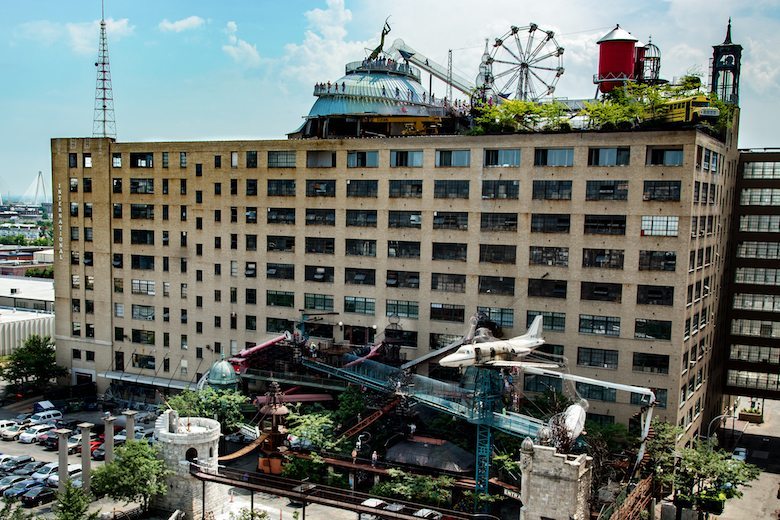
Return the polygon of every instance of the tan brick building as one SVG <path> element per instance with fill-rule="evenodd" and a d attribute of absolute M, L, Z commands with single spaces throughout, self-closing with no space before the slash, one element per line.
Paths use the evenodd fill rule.
<path fill-rule="evenodd" d="M 508 336 L 521 334 L 536 313 L 545 313 L 545 336 L 550 350 L 567 356 L 572 373 L 658 389 L 659 416 L 687 427 L 689 436 L 701 430 L 701 417 L 720 408 L 720 399 L 706 399 L 717 323 L 737 157 L 731 135 L 726 144 L 698 130 L 542 133 L 498 136 L 446 136 L 317 140 L 127 143 L 95 138 L 52 139 L 55 233 L 57 342 L 59 361 L 72 369 L 73 381 L 91 377 L 104 390 L 112 381 L 125 380 L 146 388 L 188 388 L 218 359 L 293 326 L 303 310 L 334 311 L 310 331 L 319 337 L 363 343 L 398 319 L 407 360 L 417 357 L 465 332 L 470 315 L 478 309 L 488 312 Z M 626 422 L 638 409 L 638 397 L 582 384 L 577 390 L 590 401 L 593 418 Z M 555 382 L 529 378 L 524 383 L 526 391 L 541 390 Z"/>

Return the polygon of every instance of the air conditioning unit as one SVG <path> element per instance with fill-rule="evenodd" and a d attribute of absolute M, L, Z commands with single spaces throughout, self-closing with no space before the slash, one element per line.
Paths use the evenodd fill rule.
<path fill-rule="evenodd" d="M 21 289 L 15 288 L 11 288 L 10 290 L 10 294 L 12 295 L 19 294 L 20 290 Z"/>

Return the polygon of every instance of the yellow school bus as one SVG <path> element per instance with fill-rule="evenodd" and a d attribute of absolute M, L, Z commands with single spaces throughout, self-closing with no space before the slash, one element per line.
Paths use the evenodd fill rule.
<path fill-rule="evenodd" d="M 662 121 L 674 123 L 686 123 L 691 122 L 695 123 L 704 120 L 709 120 L 717 118 L 720 114 L 719 109 L 715 107 L 711 106 L 709 99 L 704 95 L 691 96 L 691 97 L 671 99 L 664 104 L 665 108 L 665 112 L 660 118 Z"/>

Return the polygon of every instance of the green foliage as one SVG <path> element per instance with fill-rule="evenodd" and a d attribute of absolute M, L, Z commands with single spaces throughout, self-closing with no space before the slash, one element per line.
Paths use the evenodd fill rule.
<path fill-rule="evenodd" d="M 570 125 L 568 120 L 570 115 L 568 108 L 565 104 L 557 101 L 554 101 L 550 103 L 544 103 L 540 105 L 540 116 L 543 122 L 545 130 L 560 131 L 570 130 Z"/>
<path fill-rule="evenodd" d="M 34 268 L 30 268 L 26 270 L 24 276 L 27 277 L 54 279 L 54 269 L 52 265 L 47 267 L 43 268 L 38 267 Z"/>
<path fill-rule="evenodd" d="M 512 133 L 533 131 L 541 118 L 541 110 L 540 105 L 532 101 L 514 100 L 508 100 L 498 104 L 484 104 L 476 109 L 478 114 L 475 118 L 475 123 L 487 133 Z"/>
<path fill-rule="evenodd" d="M 143 511 L 148 510 L 150 498 L 157 495 L 165 495 L 168 490 L 165 478 L 170 472 L 165 466 L 164 461 L 158 458 L 158 449 L 144 441 L 129 441 L 125 444 L 115 449 L 115 459 L 111 462 L 94 470 L 92 474 L 92 481 L 95 492 L 99 494 L 105 494 L 116 500 L 123 500 L 129 503 L 134 501 L 141 503 Z"/>
<path fill-rule="evenodd" d="M 497 454 L 493 455 L 492 462 L 497 468 L 497 469 L 512 473 L 520 473 L 520 466 L 519 462 L 516 457 L 509 454 Z"/>
<path fill-rule="evenodd" d="M 589 443 L 596 439 L 603 441 L 607 449 L 611 453 L 619 453 L 637 446 L 638 439 L 629 433 L 628 428 L 623 424 L 618 423 L 612 424 L 600 424 L 590 421 L 586 422 L 586 435 Z"/>
<path fill-rule="evenodd" d="M 99 510 L 89 514 L 87 513 L 92 500 L 92 496 L 86 493 L 80 488 L 73 485 L 71 480 L 67 480 L 63 491 L 58 494 L 57 505 L 55 511 L 55 520 L 96 520 L 99 516 Z"/>
<path fill-rule="evenodd" d="M 485 509 L 485 507 L 505 499 L 505 497 L 498 495 L 494 495 L 487 493 L 478 493 L 472 490 L 468 490 L 463 492 L 464 499 L 467 503 L 475 505 L 475 511 L 481 511 Z"/>
<path fill-rule="evenodd" d="M 324 462 L 320 457 L 308 459 L 292 456 L 288 456 L 282 470 L 282 476 L 286 478 L 301 480 L 307 477 L 314 482 L 320 482 L 319 477 L 324 474 Z"/>
<path fill-rule="evenodd" d="M 2 509 L 0 509 L 0 520 L 32 520 L 36 518 L 34 514 L 26 511 L 18 503 L 18 501 L 4 500 L 3 503 Z"/>
<path fill-rule="evenodd" d="M 366 407 L 363 390 L 357 385 L 350 385 L 347 390 L 338 396 L 338 408 L 333 414 L 333 421 L 337 424 L 351 424 L 356 418 L 360 414 L 364 413 Z"/>
<path fill-rule="evenodd" d="M 548 388 L 545 392 L 534 397 L 530 403 L 523 408 L 523 413 L 538 418 L 542 418 L 546 419 L 554 415 L 564 412 L 574 402 L 571 398 L 552 389 Z"/>
<path fill-rule="evenodd" d="M 452 488 L 455 479 L 445 476 L 436 477 L 421 475 L 412 475 L 393 468 L 386 470 L 391 479 L 379 483 L 372 488 L 370 493 L 376 495 L 438 506 L 450 503 L 452 496 Z"/>
<path fill-rule="evenodd" d="M 254 510 L 247 508 L 241 508 L 238 514 L 230 512 L 230 520 L 269 520 L 269 515 L 265 511 L 254 509 Z"/>
<path fill-rule="evenodd" d="M 655 419 L 651 425 L 654 433 L 653 437 L 647 441 L 646 449 L 651 461 L 646 467 L 650 469 L 654 474 L 655 480 L 665 489 L 669 489 L 674 482 L 674 473 L 676 444 L 678 436 L 682 433 L 682 429 L 673 424 Z"/>
<path fill-rule="evenodd" d="M 170 398 L 167 402 L 170 407 L 178 412 L 181 417 L 201 417 L 214 418 L 220 422 L 224 431 L 230 431 L 243 420 L 242 406 L 249 402 L 249 398 L 237 390 L 216 390 L 208 386 L 199 391 L 186 390 Z"/>
<path fill-rule="evenodd" d="M 67 375 L 67 369 L 56 364 L 56 355 L 54 345 L 49 336 L 32 335 L 25 340 L 23 345 L 11 353 L 7 361 L 0 369 L 0 377 L 8 381 L 24 385 L 32 383 L 36 389 L 42 389 L 50 384 L 51 379 Z"/>
<path fill-rule="evenodd" d="M 27 245 L 27 240 L 24 235 L 20 234 L 15 235 L 0 236 L 0 245 L 18 245 L 22 246 Z"/>
<path fill-rule="evenodd" d="M 622 103 L 607 99 L 602 101 L 586 102 L 584 107 L 580 114 L 586 116 L 589 120 L 591 126 L 598 128 L 617 128 L 633 124 L 637 118 L 638 112 L 638 107 L 633 104 Z"/>
<path fill-rule="evenodd" d="M 324 412 L 300 413 L 299 408 L 290 409 L 290 413 L 287 417 L 288 432 L 292 435 L 310 441 L 314 447 L 321 449 L 328 450 L 335 448 L 338 441 L 333 435 L 334 427 L 334 422 L 330 413 Z"/>

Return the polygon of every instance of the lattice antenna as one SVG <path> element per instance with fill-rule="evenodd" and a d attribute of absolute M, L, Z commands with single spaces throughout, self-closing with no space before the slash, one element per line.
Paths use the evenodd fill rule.
<path fill-rule="evenodd" d="M 97 72 L 93 121 L 93 137 L 109 137 L 116 138 L 116 128 L 113 97 L 105 19 L 103 2 L 101 2 L 101 15 L 100 32 L 99 53 L 98 60 L 95 64 Z"/>

